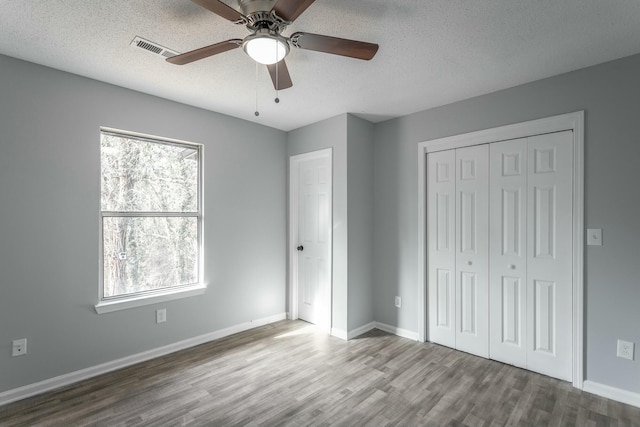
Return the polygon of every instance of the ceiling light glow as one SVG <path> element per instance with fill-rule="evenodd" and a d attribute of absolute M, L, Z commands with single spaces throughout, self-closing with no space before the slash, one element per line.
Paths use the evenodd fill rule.
<path fill-rule="evenodd" d="M 282 60 L 289 53 L 289 47 L 286 39 L 278 35 L 274 35 L 266 33 L 257 33 L 245 38 L 243 45 L 244 51 L 254 60 L 259 63 L 267 65 L 273 64 Z"/>

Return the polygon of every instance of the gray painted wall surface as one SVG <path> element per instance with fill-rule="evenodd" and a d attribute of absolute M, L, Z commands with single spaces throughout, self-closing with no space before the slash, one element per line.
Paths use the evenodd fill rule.
<path fill-rule="evenodd" d="M 640 344 L 640 265 L 638 258 L 640 195 L 637 184 L 640 179 L 640 130 L 638 119 L 640 115 L 640 55 L 558 76 L 385 122 L 375 126 L 374 165 L 374 318 L 379 321 L 417 332 L 417 292 L 417 144 L 422 141 L 551 116 L 585 109 L 586 132 L 585 137 L 585 225 L 589 228 L 603 228 L 604 246 L 585 248 L 586 376 L 589 380 L 634 392 L 640 392 L 640 356 L 633 361 L 616 358 L 616 339 L 620 338 Z M 393 306 L 393 294 L 404 296 L 402 309 L 398 311 Z"/>
<path fill-rule="evenodd" d="M 288 155 L 291 156 L 333 147 L 333 217 L 332 298 L 332 327 L 346 333 L 348 329 L 347 307 L 348 287 L 348 213 L 347 190 L 347 115 L 345 114 L 288 132 Z"/>
<path fill-rule="evenodd" d="M 373 321 L 373 288 L 372 284 L 373 256 L 373 124 L 355 116 L 347 115 L 348 194 L 348 331 L 352 331 Z"/>
<path fill-rule="evenodd" d="M 285 312 L 286 272 L 286 134 L 280 131 L 9 58 L 0 57 L 0 392 L 257 319 Z M 100 125 L 205 144 L 204 185 L 205 280 L 209 287 L 205 295 L 101 315 L 94 313 L 98 287 L 99 140 Z M 12 339 L 28 338 L 28 355 L 11 358 Z M 167 322 L 156 326 L 154 313 L 158 306 L 167 307 Z"/>

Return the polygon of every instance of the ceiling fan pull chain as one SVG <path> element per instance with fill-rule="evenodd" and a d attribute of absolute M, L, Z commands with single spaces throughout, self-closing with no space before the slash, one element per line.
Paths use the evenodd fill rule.
<path fill-rule="evenodd" d="M 255 66 L 256 64 L 255 73 L 255 115 L 257 118 L 260 114 L 258 110 L 258 64 L 256 61 Z"/>
<path fill-rule="evenodd" d="M 280 101 L 279 96 L 279 62 L 276 62 L 275 66 L 276 76 L 275 88 L 276 90 L 276 96 L 274 100 L 274 101 L 277 105 Z M 276 58 L 278 58 L 279 43 L 278 45 L 276 42 L 275 46 L 276 54 Z"/>

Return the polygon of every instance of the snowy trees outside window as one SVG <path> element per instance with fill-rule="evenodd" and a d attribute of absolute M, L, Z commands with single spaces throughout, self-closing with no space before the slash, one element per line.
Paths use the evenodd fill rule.
<path fill-rule="evenodd" d="M 195 285 L 200 282 L 201 214 L 201 146 L 110 131 L 102 129 L 100 138 L 101 184 L 102 278 L 100 299 L 104 300 L 163 292 L 177 288 Z"/>

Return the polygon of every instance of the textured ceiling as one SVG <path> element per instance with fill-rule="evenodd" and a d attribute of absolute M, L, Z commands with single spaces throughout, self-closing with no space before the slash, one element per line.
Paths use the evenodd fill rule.
<path fill-rule="evenodd" d="M 289 131 L 348 111 L 376 122 L 634 54 L 640 52 L 640 1 L 634 0 L 365 0 L 318 0 L 287 29 L 284 35 L 302 31 L 378 43 L 381 47 L 375 58 L 369 62 L 293 48 L 286 61 L 295 86 L 280 92 L 280 104 L 274 103 L 275 93 L 265 66 L 256 67 L 240 48 L 184 66 L 170 65 L 161 57 L 130 45 L 133 38 L 139 36 L 179 52 L 184 52 L 232 38 L 242 38 L 248 34 L 245 27 L 231 23 L 188 0 L 0 0 L 0 53 L 132 89 Z M 235 0 L 226 0 L 228 4 L 238 9 Z M 261 116 L 255 118 L 256 103 Z"/>

